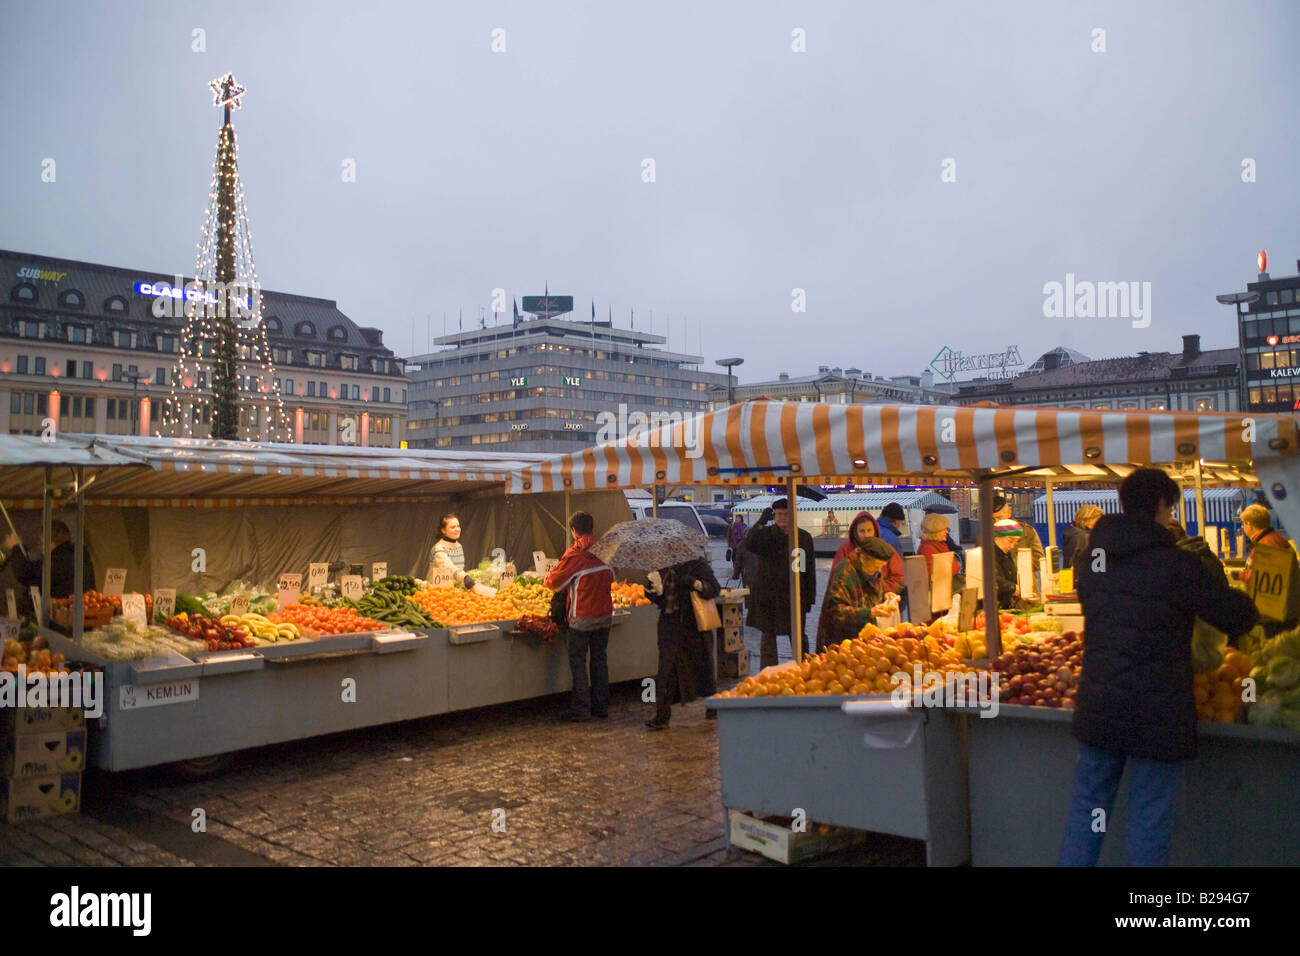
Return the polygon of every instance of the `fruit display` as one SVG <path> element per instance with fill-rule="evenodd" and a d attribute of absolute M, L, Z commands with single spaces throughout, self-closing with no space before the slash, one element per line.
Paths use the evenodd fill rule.
<path fill-rule="evenodd" d="M 167 619 L 167 627 L 196 641 L 202 641 L 208 651 L 253 648 L 255 643 L 247 629 L 241 625 L 229 625 L 220 620 L 199 614 L 191 615 L 182 612 Z"/>
<path fill-rule="evenodd" d="M 233 630 L 241 630 L 251 635 L 260 643 L 277 643 L 282 640 L 293 641 L 302 638 L 302 632 L 295 623 L 275 623 L 260 614 L 250 612 L 240 616 L 228 615 L 221 617 L 220 623 Z"/>
<path fill-rule="evenodd" d="M 297 604 L 287 607 L 282 611 L 270 614 L 267 619 L 277 624 L 286 623 L 296 624 L 304 636 L 360 633 L 386 630 L 390 627 L 383 622 L 362 616 L 355 608 L 346 607 L 326 608 Z"/>
<path fill-rule="evenodd" d="M 993 661 L 992 669 L 999 674 L 999 695 L 1001 702 L 1006 704 L 1073 709 L 1081 670 L 1084 643 L 1082 635 L 1071 632 L 1048 636 L 1038 643 L 1018 644 Z"/>
<path fill-rule="evenodd" d="M 160 655 L 169 650 L 188 657 L 210 649 L 205 640 L 182 635 L 167 627 L 152 624 L 141 630 L 137 624 L 118 617 L 104 627 L 87 631 L 82 638 L 82 646 L 106 660 L 113 661 L 136 660 Z"/>
<path fill-rule="evenodd" d="M 882 630 L 868 623 L 859 638 L 843 641 L 816 655 L 807 655 L 798 666 L 784 668 L 746 679 L 732 690 L 718 695 L 724 697 L 789 696 L 891 693 L 900 682 L 911 683 L 916 665 L 924 672 L 947 674 L 971 673 L 974 669 L 962 663 L 956 653 L 936 636 L 917 625 L 904 624 Z"/>
<path fill-rule="evenodd" d="M 122 596 L 109 596 L 93 590 L 83 591 L 83 627 L 103 626 L 114 616 L 122 614 Z M 54 623 L 66 629 L 71 628 L 71 616 L 74 596 L 51 599 L 51 617 Z M 145 593 L 146 620 L 151 619 L 153 601 L 151 595 Z"/>
<path fill-rule="evenodd" d="M 1300 629 L 1295 629 L 1278 635 L 1264 643 L 1255 656 L 1252 667 L 1247 676 L 1255 679 L 1257 699 L 1248 709 L 1247 718 L 1252 725 L 1282 727 L 1300 733 Z"/>
<path fill-rule="evenodd" d="M 38 638 L 29 644 L 13 638 L 7 638 L 0 654 L 0 669 L 16 673 L 19 665 L 24 665 L 28 674 L 43 674 L 66 673 L 71 670 L 63 654 L 51 652 L 44 644 L 43 639 Z"/>
<path fill-rule="evenodd" d="M 505 621 L 518 619 L 519 612 L 514 602 L 500 593 L 490 597 L 459 588 L 430 588 L 418 591 L 410 598 L 435 622 L 434 626 L 443 627 L 465 624 Z"/>
<path fill-rule="evenodd" d="M 629 581 L 618 581 L 611 584 L 611 594 L 615 608 L 622 608 L 647 605 L 652 603 L 646 596 L 643 586 Z"/>
<path fill-rule="evenodd" d="M 524 575 L 499 592 L 499 596 L 512 602 L 518 614 L 535 615 L 545 617 L 548 613 L 553 592 L 544 585 L 541 578 L 531 575 Z"/>
<path fill-rule="evenodd" d="M 502 565 L 494 564 L 490 559 L 483 559 L 477 567 L 466 572 L 471 579 L 473 583 L 495 588 L 499 586 L 501 576 L 506 569 Z"/>
<path fill-rule="evenodd" d="M 229 614 L 234 598 L 238 595 L 246 593 L 249 597 L 248 610 L 260 614 L 269 614 L 277 609 L 277 599 L 274 591 L 237 580 L 229 584 L 220 594 L 209 592 L 198 597 L 206 615 L 216 618 Z M 178 594 L 178 610 L 182 610 L 179 606 Z"/>
<path fill-rule="evenodd" d="M 1198 717 L 1203 720 L 1226 724 L 1235 723 L 1243 707 L 1243 681 L 1251 675 L 1253 664 L 1250 656 L 1234 648 L 1221 655 L 1222 664 L 1212 670 L 1200 671 L 1194 675 L 1193 685 Z"/>
<path fill-rule="evenodd" d="M 548 618 L 544 616 L 526 614 L 520 618 L 516 625 L 516 629 L 524 633 L 537 637 L 547 643 L 555 643 L 558 639 L 560 631 L 558 626 Z"/>

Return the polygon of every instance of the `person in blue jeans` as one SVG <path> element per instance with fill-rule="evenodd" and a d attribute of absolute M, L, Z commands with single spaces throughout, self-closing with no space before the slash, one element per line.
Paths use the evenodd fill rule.
<path fill-rule="evenodd" d="M 1123 514 L 1102 516 L 1095 525 L 1080 560 L 1077 587 L 1086 620 L 1083 663 L 1071 732 L 1080 743 L 1073 793 L 1058 857 L 1061 866 L 1091 866 L 1097 863 L 1125 766 L 1129 772 L 1126 862 L 1134 866 L 1163 866 L 1169 863 L 1174 811 L 1185 763 L 1197 755 L 1197 722 L 1191 654 L 1193 620 L 1198 617 L 1231 636 L 1243 633 L 1255 625 L 1258 616 L 1251 600 L 1190 552 L 1179 547 L 1168 527 L 1181 494 L 1177 484 L 1161 469 L 1140 468 L 1131 473 L 1118 489 Z"/>

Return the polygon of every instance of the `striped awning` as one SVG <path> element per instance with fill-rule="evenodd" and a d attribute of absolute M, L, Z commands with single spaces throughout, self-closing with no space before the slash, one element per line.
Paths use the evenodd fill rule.
<path fill-rule="evenodd" d="M 1052 493 L 1056 524 L 1070 524 L 1079 507 L 1085 504 L 1095 505 L 1107 514 L 1117 514 L 1121 511 L 1117 489 L 1088 489 L 1056 490 Z M 1210 488 L 1203 491 L 1207 523 L 1232 525 L 1236 523 L 1239 513 L 1251 499 L 1251 492 L 1241 488 Z M 1034 523 L 1046 524 L 1048 520 L 1047 495 L 1042 495 L 1035 499 L 1033 505 Z M 1195 515 L 1195 489 L 1184 488 L 1185 514 Z"/>
<path fill-rule="evenodd" d="M 506 489 L 512 493 L 635 487 L 654 484 L 770 485 L 792 477 L 816 483 L 970 483 L 976 472 L 993 472 L 1004 486 L 1032 486 L 1049 477 L 1059 480 L 1118 480 L 1142 464 L 1189 466 L 1200 458 L 1208 484 L 1253 483 L 1252 461 L 1256 456 L 1295 456 L 1300 436 L 1297 417 L 1280 415 L 939 406 L 844 405 L 757 401 L 740 404 L 526 467 L 510 475 Z"/>
<path fill-rule="evenodd" d="M 70 483 L 71 469 L 82 463 L 93 471 L 92 453 L 115 466 L 112 474 L 100 474 L 87 490 L 87 504 L 123 507 L 242 507 L 289 504 L 356 504 L 404 501 L 428 501 L 449 493 L 501 493 L 509 473 L 545 460 L 545 456 L 380 448 L 232 442 L 203 439 L 61 435 L 53 449 L 31 436 L 0 436 L 0 499 L 17 507 L 40 507 L 45 465 L 57 462 L 53 476 L 56 483 Z"/>

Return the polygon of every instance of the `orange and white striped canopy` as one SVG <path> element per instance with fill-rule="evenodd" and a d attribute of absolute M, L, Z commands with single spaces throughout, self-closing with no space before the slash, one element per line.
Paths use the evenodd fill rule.
<path fill-rule="evenodd" d="M 1203 463 L 1207 482 L 1252 482 L 1255 458 L 1296 455 L 1300 420 L 1293 416 L 1178 412 L 1140 412 L 1075 409 L 897 405 L 851 405 L 757 401 L 731 406 L 684 421 L 662 423 L 617 441 L 557 457 L 516 471 L 507 480 L 508 493 L 593 490 L 667 484 L 776 484 L 790 477 L 821 483 L 969 483 L 978 472 L 1015 473 L 1006 484 L 1041 484 L 1045 478 L 1080 481 L 1118 479 L 1136 466 Z"/>

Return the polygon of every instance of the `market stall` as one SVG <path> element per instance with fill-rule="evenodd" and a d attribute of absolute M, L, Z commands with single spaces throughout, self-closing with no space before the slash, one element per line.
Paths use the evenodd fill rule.
<path fill-rule="evenodd" d="M 1300 485 L 1297 418 L 1282 416 L 955 407 L 840 406 L 806 403 L 751 402 L 708 414 L 689 422 L 529 467 L 511 476 L 508 490 L 526 493 L 628 487 L 652 481 L 746 485 L 785 484 L 792 496 L 800 481 L 978 486 L 982 513 L 991 513 L 993 487 L 1117 483 L 1139 465 L 1158 464 L 1199 488 L 1263 486 L 1274 509 L 1289 527 L 1300 528 Z M 899 747 L 847 746 L 853 698 L 877 699 L 892 675 L 919 667 L 975 676 L 1001 655 L 1003 632 L 1019 640 L 1044 622 L 989 613 L 985 628 L 947 643 L 943 628 L 865 635 L 839 654 L 737 689 L 741 695 L 710 700 L 718 713 L 723 802 L 760 813 L 791 815 L 797 806 L 822 823 L 860 827 L 871 821 L 884 831 L 928 840 L 931 860 L 950 862 L 964 832 L 958 819 L 934 815 L 919 824 L 917 810 L 967 791 L 965 734 L 957 757 L 935 760 L 950 744 L 932 732 L 917 733 Z M 1008 813 L 1025 781 L 1002 780 L 995 767 L 981 766 L 983 778 L 999 782 L 993 799 L 970 802 L 972 832 L 988 826 L 984 812 Z M 931 715 L 930 727 L 942 728 L 946 721 L 977 720 L 982 734 L 1013 750 L 1020 730 L 1032 722 L 1005 718 L 1021 708 L 1003 705 L 1001 720 Z M 983 603 L 996 608 L 992 523 L 981 525 Z M 1266 739 L 1293 757 L 1300 749 L 1300 734 L 1240 726 L 1233 737 Z M 854 716 L 867 742 L 887 734 L 890 717 L 865 711 Z M 899 769 L 900 750 L 911 754 L 905 787 L 865 785 Z M 766 698 L 826 694 L 831 706 L 807 707 Z M 754 740 L 783 738 L 779 760 Z M 1077 638 L 1062 634 L 1060 653 L 1078 655 Z M 1073 760 L 1074 746 L 1062 738 L 1063 760 Z M 791 626 L 800 648 L 797 615 Z M 792 569 L 792 593 L 797 597 L 797 578 Z M 1063 817 L 1043 825 L 1060 827 Z"/>
<path fill-rule="evenodd" d="M 606 525 L 629 517 L 625 497 L 608 491 L 512 500 L 501 495 L 505 474 L 540 457 L 76 435 L 49 444 L 0 435 L 0 497 L 26 542 L 43 537 L 34 519 L 44 513 L 45 542 L 54 506 L 76 503 L 76 547 L 88 546 L 99 580 L 77 584 L 85 609 L 44 600 L 40 636 L 52 650 L 101 669 L 107 677 L 107 706 L 90 759 L 111 771 L 205 757 L 243 748 L 567 691 L 571 683 L 562 638 L 517 630 L 525 615 L 545 616 L 549 595 L 534 575 L 535 558 L 554 560 L 567 544 L 566 511 L 583 507 Z M 609 648 L 611 682 L 639 679 L 655 670 L 654 615 L 624 594 Z M 479 584 L 470 592 L 429 571 L 429 555 L 441 513 L 456 512 L 463 522 L 466 567 Z M 60 615 L 66 629 L 49 626 Z"/>

